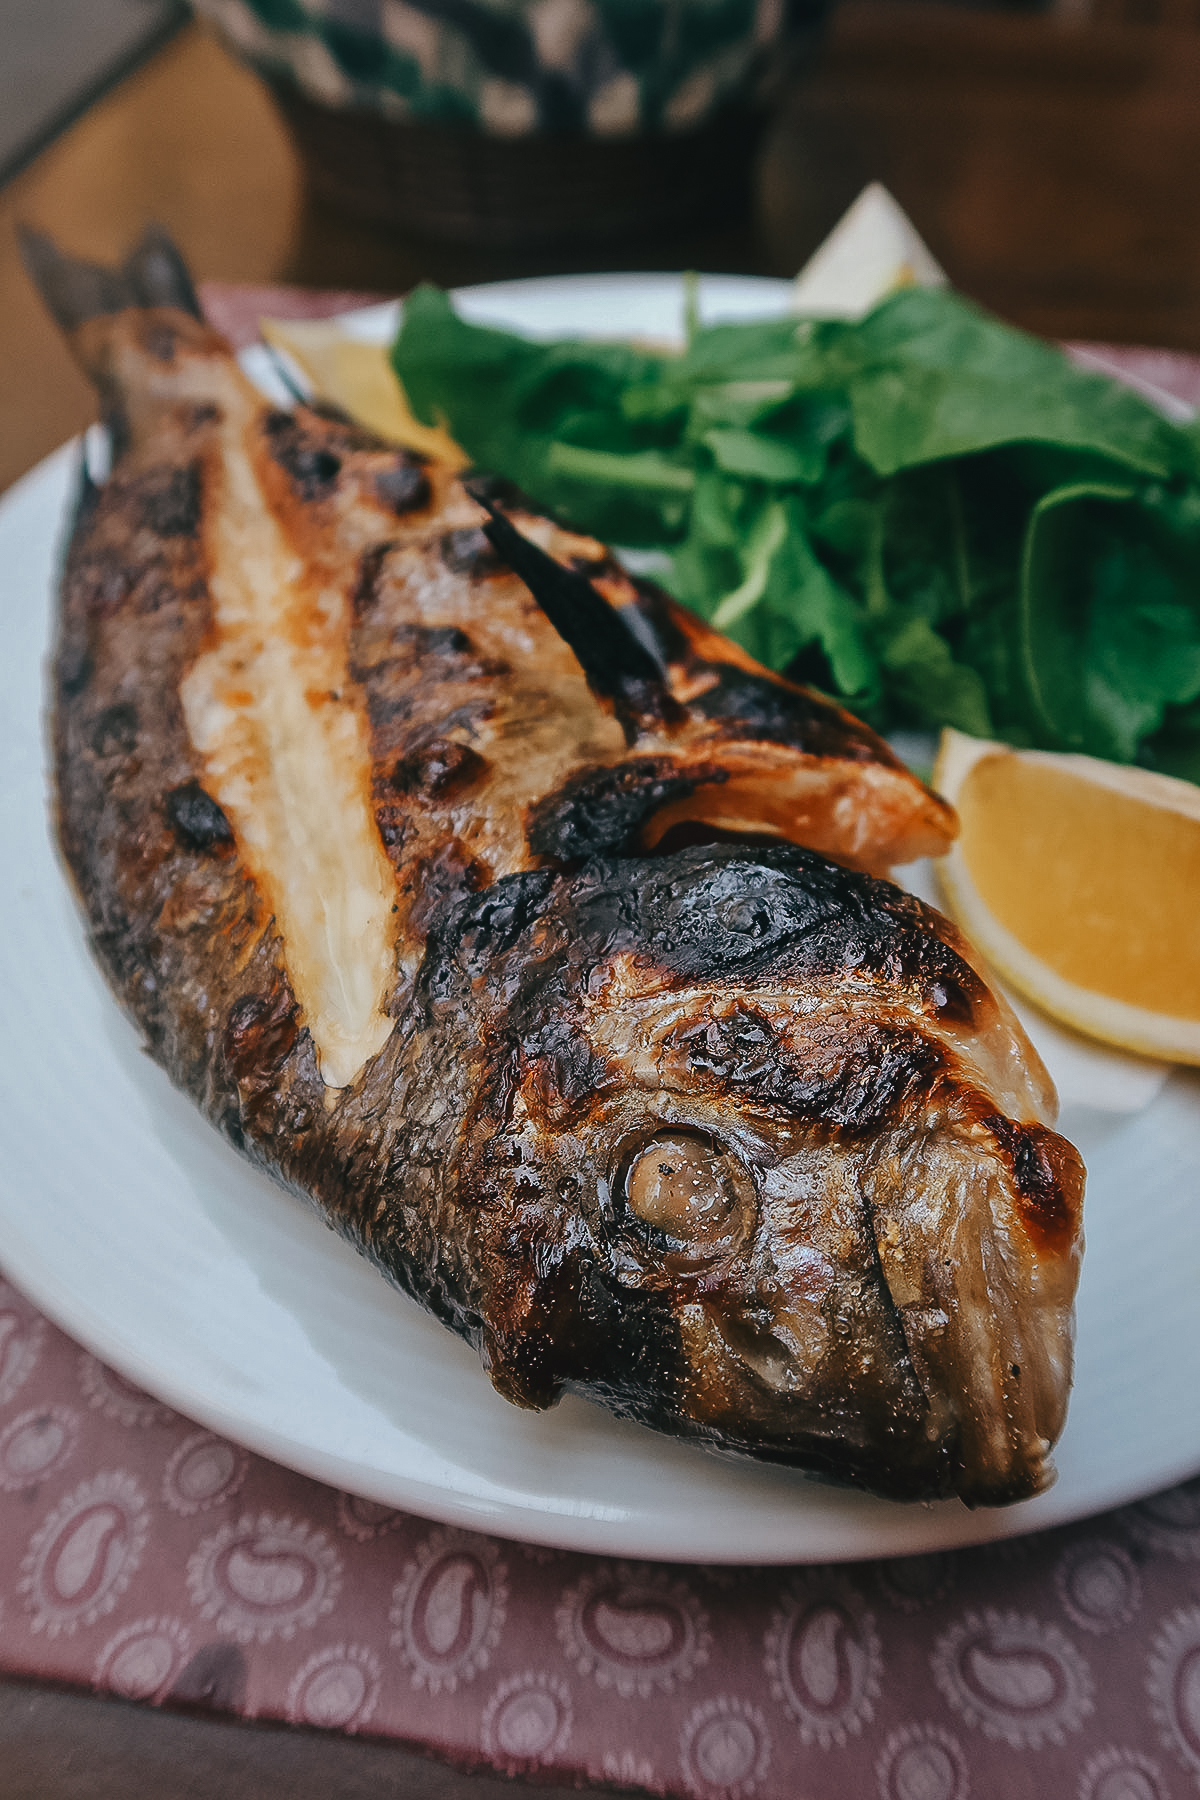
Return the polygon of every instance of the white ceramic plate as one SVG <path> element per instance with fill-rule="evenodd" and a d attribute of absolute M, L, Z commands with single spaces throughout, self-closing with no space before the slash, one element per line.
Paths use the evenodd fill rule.
<path fill-rule="evenodd" d="M 1063 1121 L 1089 1160 L 1088 1251 L 1079 1302 L 1078 1380 L 1052 1491 L 1011 1510 L 969 1512 L 956 1503 L 902 1507 L 811 1483 L 799 1474 L 721 1459 L 619 1422 L 576 1398 L 541 1416 L 515 1411 L 495 1395 L 470 1351 L 385 1283 L 303 1206 L 243 1163 L 152 1065 L 94 969 L 50 838 L 41 709 L 56 560 L 78 452 L 68 447 L 33 472 L 0 503 L 0 921 L 0 1082 L 0 1258 L 11 1277 L 57 1322 L 126 1375 L 192 1417 L 274 1459 L 353 1492 L 439 1519 L 560 1546 L 633 1556 L 728 1562 L 812 1561 L 900 1554 L 1009 1536 L 1100 1510 L 1194 1473 L 1200 1454 L 1200 1081 L 1080 1048 L 1034 1024 L 1068 1099 Z M 652 277 L 511 284 L 467 296 L 471 316 L 540 329 L 669 332 L 679 325 L 680 282 Z M 762 314 L 781 304 L 782 283 L 709 282 L 709 312 Z M 378 333 L 382 315 L 371 314 L 356 328 Z"/>

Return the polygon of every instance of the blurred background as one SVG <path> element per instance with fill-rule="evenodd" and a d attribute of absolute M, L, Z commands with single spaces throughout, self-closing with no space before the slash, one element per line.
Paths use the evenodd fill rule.
<path fill-rule="evenodd" d="M 93 405 L 19 268 L 13 227 L 29 220 L 85 256 L 114 259 L 150 219 L 172 231 L 201 280 L 329 287 L 352 294 L 401 293 L 423 278 L 450 284 L 584 268 L 680 268 L 793 274 L 868 180 L 887 184 L 958 287 L 1012 321 L 1055 337 L 1200 348 L 1200 0 L 1056 0 L 1050 7 L 924 0 L 648 0 L 203 0 L 201 17 L 177 0 L 0 0 L 0 487 L 90 418 Z"/>

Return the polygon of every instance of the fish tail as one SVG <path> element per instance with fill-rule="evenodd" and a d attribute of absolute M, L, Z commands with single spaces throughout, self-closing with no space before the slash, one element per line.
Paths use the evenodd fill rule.
<path fill-rule="evenodd" d="M 48 235 L 23 224 L 18 229 L 21 256 L 26 269 L 59 327 L 69 336 L 90 320 L 123 312 L 130 308 L 176 308 L 200 321 L 203 316 L 191 277 L 178 249 L 162 227 L 149 225 L 119 268 L 110 268 L 68 255 Z"/>

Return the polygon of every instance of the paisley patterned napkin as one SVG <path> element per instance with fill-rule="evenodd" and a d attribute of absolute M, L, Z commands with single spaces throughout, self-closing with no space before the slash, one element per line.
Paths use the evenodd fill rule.
<path fill-rule="evenodd" d="M 601 1782 L 698 1800 L 1010 1800 L 1181 1800 L 1200 1783 L 1200 1479 L 1080 1526 L 980 1550 L 832 1567 L 737 1569 L 630 1563 L 540 1549 L 435 1524 L 313 1483 L 217 1437 L 139 1391 L 55 1328 L 11 1287 L 0 1282 L 0 1667 L 8 1676 L 52 1680 L 141 1700 L 397 1738 L 459 1763 L 565 1782 Z"/>

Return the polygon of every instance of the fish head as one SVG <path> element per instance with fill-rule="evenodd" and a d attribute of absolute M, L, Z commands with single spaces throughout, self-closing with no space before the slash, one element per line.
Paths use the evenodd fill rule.
<path fill-rule="evenodd" d="M 800 850 L 718 846 L 658 858 L 610 858 L 564 876 L 519 876 L 481 896 L 455 938 L 455 964 L 471 980 L 483 1076 L 459 1174 L 485 1269 L 480 1348 L 496 1386 L 518 1403 L 546 1405 L 565 1387 L 601 1393 L 609 1406 L 644 1422 L 905 1495 L 961 1489 L 964 1435 L 979 1437 L 978 1346 L 954 1317 L 962 1259 L 969 1288 L 998 1256 L 995 1216 L 1026 1245 L 1038 1234 L 1047 1268 L 1072 1259 L 1079 1200 L 1070 1149 L 1039 1121 L 1046 1093 L 1012 1075 L 1027 1050 L 938 915 L 898 889 Z M 1005 1076 L 1008 1126 L 1032 1134 L 1042 1214 L 1034 1221 L 1013 1174 L 1015 1152 L 989 1126 Z M 1009 1419 L 991 1488 L 1012 1480 L 1012 1398 L 1001 1380 L 992 1400 Z M 1024 1454 L 1051 1436 L 1035 1405 L 1022 1428 Z M 1037 1300 L 1070 1311 L 1071 1270 Z"/>

